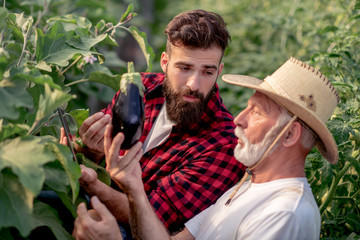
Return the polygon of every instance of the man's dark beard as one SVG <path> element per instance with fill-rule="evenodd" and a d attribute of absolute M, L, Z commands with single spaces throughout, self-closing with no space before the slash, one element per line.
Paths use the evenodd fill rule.
<path fill-rule="evenodd" d="M 213 94 L 215 90 L 215 84 L 209 92 L 206 97 L 198 91 L 192 91 L 188 88 L 182 89 L 178 92 L 173 89 L 166 75 L 165 77 L 163 85 L 163 90 L 165 98 L 168 117 L 172 122 L 176 123 L 179 127 L 184 128 L 188 128 L 195 123 L 199 123 L 203 112 L 210 98 Z M 182 97 L 184 96 L 191 96 L 195 97 L 199 99 L 199 101 L 193 102 L 186 102 Z"/>

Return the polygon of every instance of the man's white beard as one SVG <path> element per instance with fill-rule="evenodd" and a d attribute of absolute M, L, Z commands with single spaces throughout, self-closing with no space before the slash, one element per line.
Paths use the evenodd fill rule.
<path fill-rule="evenodd" d="M 249 167 L 254 166 L 261 158 L 265 152 L 270 146 L 275 139 L 278 134 L 281 130 L 281 126 L 277 124 L 271 128 L 267 133 L 264 138 L 260 143 L 252 144 L 249 141 L 245 136 L 242 128 L 236 127 L 235 131 L 235 135 L 243 142 L 243 147 L 239 144 L 235 147 L 234 152 L 234 157 L 240 162 L 245 165 Z M 279 143 L 277 143 L 268 154 L 272 153 L 277 147 Z"/>

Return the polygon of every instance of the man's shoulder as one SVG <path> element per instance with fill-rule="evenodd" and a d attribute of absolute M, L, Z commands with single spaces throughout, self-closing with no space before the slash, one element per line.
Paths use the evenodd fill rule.
<path fill-rule="evenodd" d="M 154 88 L 155 87 L 160 84 L 162 84 L 165 77 L 165 74 L 163 73 L 158 73 L 142 72 L 141 74 L 143 85 L 144 83 L 145 88 L 150 89 Z"/>

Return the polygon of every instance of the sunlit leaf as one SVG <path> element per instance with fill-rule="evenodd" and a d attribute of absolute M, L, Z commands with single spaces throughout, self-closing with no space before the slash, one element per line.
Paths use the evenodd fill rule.
<path fill-rule="evenodd" d="M 40 120 L 54 112 L 57 108 L 67 103 L 72 97 L 72 96 L 62 91 L 55 89 L 54 90 L 54 91 L 51 90 L 48 84 L 45 84 L 45 90 L 44 95 L 41 95 L 39 99 L 39 106 L 36 117 L 36 120 Z"/>
<path fill-rule="evenodd" d="M 57 16 L 49 19 L 48 22 L 51 26 L 52 25 L 57 22 L 61 22 L 65 30 L 65 31 L 69 31 L 74 30 L 78 28 L 84 28 L 88 29 L 91 28 L 92 24 L 87 18 L 75 15 L 69 14 L 68 15 L 62 16 Z"/>
<path fill-rule="evenodd" d="M 145 33 L 138 30 L 136 27 L 132 26 L 129 29 L 130 32 L 134 38 L 135 38 L 139 45 L 145 58 L 147 65 L 147 71 L 151 71 L 152 70 L 152 66 L 155 55 L 152 48 L 151 47 L 148 43 L 147 41 L 147 37 Z"/>

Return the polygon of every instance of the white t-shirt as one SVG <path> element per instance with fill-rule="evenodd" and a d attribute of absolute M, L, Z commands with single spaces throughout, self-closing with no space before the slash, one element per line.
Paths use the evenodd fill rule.
<path fill-rule="evenodd" d="M 174 123 L 169 120 L 167 115 L 166 106 L 165 108 L 166 103 L 166 101 L 161 108 L 159 114 L 156 119 L 154 124 L 151 129 L 148 135 L 143 144 L 143 147 L 144 153 L 156 147 L 162 143 L 167 139 L 171 132 Z"/>
<path fill-rule="evenodd" d="M 237 192 L 230 205 L 225 206 L 226 201 L 236 186 L 227 191 L 217 202 L 190 220 L 185 225 L 187 228 L 196 239 L 208 239 L 206 240 L 224 239 L 228 240 L 233 239 L 277 239 L 275 240 L 284 239 L 288 240 L 299 239 L 309 240 L 314 239 L 319 239 L 321 219 L 318 207 L 306 178 L 289 178 L 276 180 L 270 182 L 257 184 L 246 181 Z"/>

